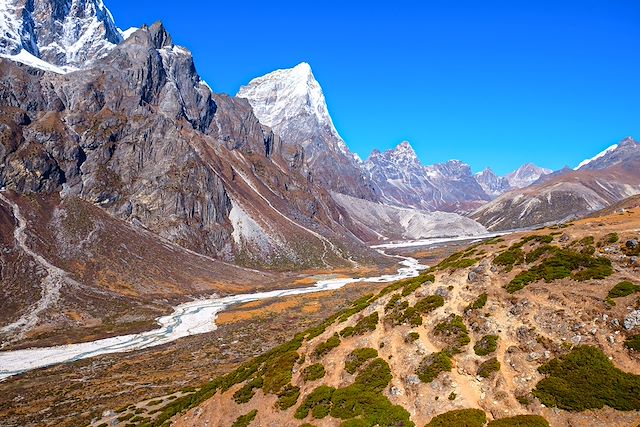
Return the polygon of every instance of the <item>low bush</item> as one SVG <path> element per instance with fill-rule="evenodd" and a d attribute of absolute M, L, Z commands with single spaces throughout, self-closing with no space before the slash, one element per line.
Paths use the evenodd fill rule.
<path fill-rule="evenodd" d="M 247 382 L 243 387 L 242 387 L 235 392 L 233 396 L 235 403 L 248 403 L 255 394 L 254 389 L 262 388 L 263 384 L 263 377 L 259 377 Z"/>
<path fill-rule="evenodd" d="M 454 410 L 439 415 L 433 418 L 425 427 L 483 427 L 486 423 L 486 416 L 485 412 L 479 409 L 460 409 Z"/>
<path fill-rule="evenodd" d="M 340 336 L 347 337 L 355 335 L 362 335 L 368 332 L 375 330 L 379 321 L 379 316 L 377 312 L 375 312 L 370 315 L 363 318 L 359 321 L 356 324 L 352 329 L 346 328 L 340 332 Z"/>
<path fill-rule="evenodd" d="M 607 244 L 611 244 L 615 243 L 619 241 L 619 236 L 618 234 L 614 232 L 615 233 L 610 233 L 604 236 L 602 241 Z"/>
<path fill-rule="evenodd" d="M 500 364 L 497 358 L 493 357 L 482 363 L 478 368 L 477 375 L 484 378 L 488 378 L 492 376 L 492 374 L 500 370 Z"/>
<path fill-rule="evenodd" d="M 326 341 L 320 344 L 315 348 L 314 353 L 315 357 L 320 358 L 328 353 L 335 348 L 339 346 L 340 342 L 340 339 L 337 333 L 330 338 Z"/>
<path fill-rule="evenodd" d="M 490 354 L 494 352 L 497 348 L 497 342 L 499 338 L 497 335 L 484 335 L 474 346 L 474 351 L 476 355 L 481 356 L 485 356 Z"/>
<path fill-rule="evenodd" d="M 465 346 L 471 341 L 466 327 L 461 316 L 452 314 L 448 319 L 437 324 L 434 329 L 434 334 L 437 336 L 443 336 L 445 341 L 450 345 L 453 352 L 459 352 L 461 347 Z"/>
<path fill-rule="evenodd" d="M 440 270 L 444 270 L 448 269 L 451 270 L 455 270 L 468 267 L 475 264 L 480 260 L 471 258 L 465 258 L 469 254 L 463 251 L 454 254 L 450 256 L 438 264 L 436 268 Z"/>
<path fill-rule="evenodd" d="M 640 334 L 638 335 L 631 336 L 626 338 L 624 346 L 628 348 L 636 351 L 640 351 Z"/>
<path fill-rule="evenodd" d="M 618 298 L 625 297 L 640 291 L 640 285 L 637 285 L 629 281 L 622 281 L 614 286 L 608 293 L 608 298 Z"/>
<path fill-rule="evenodd" d="M 548 427 L 550 426 L 548 422 L 544 417 L 537 415 L 517 415 L 519 416 L 508 417 L 490 421 L 487 427 Z"/>
<path fill-rule="evenodd" d="M 357 371 L 359 367 L 363 365 L 367 360 L 372 359 L 378 357 L 378 351 L 372 348 L 359 348 L 352 351 L 347 357 L 345 361 L 345 369 L 348 373 L 353 374 Z"/>
<path fill-rule="evenodd" d="M 423 314 L 427 314 L 444 305 L 445 302 L 443 297 L 439 295 L 430 295 L 417 301 L 414 307 L 419 312 Z"/>
<path fill-rule="evenodd" d="M 391 377 L 390 369 L 387 363 L 381 359 L 377 358 L 369 362 L 366 366 L 356 377 L 354 383 L 346 387 L 338 389 L 322 386 L 313 391 L 295 413 L 295 418 L 304 419 L 310 412 L 315 419 L 321 419 L 330 414 L 332 417 L 344 420 L 341 426 L 372 426 L 376 425 L 385 426 L 413 427 L 414 425 L 409 418 L 409 413 L 399 405 L 394 405 L 381 393 L 389 384 Z"/>
<path fill-rule="evenodd" d="M 244 415 L 239 416 L 232 425 L 232 427 L 248 427 L 250 424 L 255 418 L 257 414 L 257 409 L 256 411 L 255 409 L 250 412 Z"/>
<path fill-rule="evenodd" d="M 415 332 L 411 332 L 405 337 L 404 341 L 407 343 L 411 343 L 419 339 L 419 333 Z"/>
<path fill-rule="evenodd" d="M 296 404 L 298 399 L 300 395 L 300 389 L 299 387 L 288 384 L 277 394 L 278 398 L 276 405 L 280 410 L 285 410 L 291 407 Z"/>
<path fill-rule="evenodd" d="M 307 417 L 310 411 L 311 411 L 314 418 L 319 419 L 323 418 L 329 414 L 331 406 L 331 398 L 335 390 L 335 388 L 324 385 L 321 385 L 312 391 L 301 405 L 297 409 L 294 415 L 295 418 L 299 419 L 303 419 Z"/>
<path fill-rule="evenodd" d="M 515 276 L 505 287 L 509 293 L 516 292 L 531 283 L 540 280 L 544 280 L 549 283 L 555 280 L 570 277 L 578 281 L 583 281 L 593 279 L 602 279 L 612 274 L 613 270 L 609 259 L 600 257 L 594 257 L 588 254 L 579 253 L 569 249 L 562 249 L 555 247 L 549 250 L 550 255 L 539 263 L 528 270 L 522 272 Z"/>
<path fill-rule="evenodd" d="M 263 385 L 262 387 L 265 394 L 278 392 L 291 381 L 293 368 L 299 356 L 295 351 L 291 351 L 265 362 L 264 366 L 263 381 Z"/>
<path fill-rule="evenodd" d="M 505 267 L 509 271 L 516 265 L 522 264 L 525 259 L 524 253 L 520 247 L 512 247 L 501 253 L 495 257 L 492 263 L 495 265 Z"/>
<path fill-rule="evenodd" d="M 466 307 L 464 311 L 467 312 L 472 310 L 479 309 L 483 308 L 486 304 L 488 299 L 488 297 L 487 293 L 482 293 L 482 294 L 478 296 L 475 300 Z"/>
<path fill-rule="evenodd" d="M 452 368 L 452 362 L 449 354 L 445 350 L 440 352 L 431 354 L 423 358 L 418 367 L 416 373 L 421 381 L 425 383 L 429 383 L 436 379 L 439 374 L 443 372 L 449 372 Z"/>
<path fill-rule="evenodd" d="M 581 411 L 589 409 L 597 409 L 607 406 L 619 410 L 627 411 L 640 409 L 640 376 L 627 373 L 615 367 L 605 354 L 598 348 L 590 346 L 578 346 L 569 353 L 554 359 L 546 363 L 538 368 L 539 372 L 547 376 L 536 384 L 533 394 L 545 405 L 571 411 Z"/>
<path fill-rule="evenodd" d="M 306 367 L 302 372 L 302 376 L 304 381 L 314 381 L 324 377 L 325 375 L 325 370 L 323 365 L 319 363 L 315 363 Z"/>

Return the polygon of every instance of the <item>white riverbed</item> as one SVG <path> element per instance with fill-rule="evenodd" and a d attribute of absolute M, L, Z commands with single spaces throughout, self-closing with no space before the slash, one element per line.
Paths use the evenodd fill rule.
<path fill-rule="evenodd" d="M 0 380 L 27 371 L 55 364 L 75 361 L 100 355 L 138 350 L 168 343 L 183 337 L 210 332 L 217 328 L 215 321 L 217 314 L 232 305 L 251 301 L 339 289 L 350 283 L 363 282 L 387 283 L 416 276 L 427 267 L 422 265 L 415 259 L 407 257 L 399 257 L 401 266 L 396 274 L 365 278 L 347 278 L 320 280 L 309 287 L 245 294 L 198 300 L 177 305 L 172 314 L 158 318 L 159 329 L 136 334 L 125 335 L 88 342 L 49 347 L 0 352 Z"/>

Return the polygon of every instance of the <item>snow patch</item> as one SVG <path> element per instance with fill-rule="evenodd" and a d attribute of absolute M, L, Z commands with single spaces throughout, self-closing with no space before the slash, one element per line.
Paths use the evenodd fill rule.
<path fill-rule="evenodd" d="M 603 157 L 609 153 L 617 149 L 619 145 L 618 144 L 614 144 L 609 147 L 595 156 L 591 158 L 583 160 L 579 165 L 574 168 L 574 170 L 578 170 L 584 166 L 585 166 L 594 161 Z"/>

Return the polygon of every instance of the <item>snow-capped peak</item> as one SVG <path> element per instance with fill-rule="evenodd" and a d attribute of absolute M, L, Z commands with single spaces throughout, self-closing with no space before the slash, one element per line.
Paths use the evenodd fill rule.
<path fill-rule="evenodd" d="M 510 186 L 514 188 L 523 188 L 532 184 L 542 176 L 550 174 L 552 170 L 545 168 L 539 167 L 531 163 L 526 163 L 515 171 L 506 176 Z"/>
<path fill-rule="evenodd" d="M 585 166 L 594 161 L 603 157 L 609 153 L 617 149 L 619 145 L 617 144 L 613 144 L 595 156 L 591 158 L 583 160 L 579 165 L 574 168 L 574 170 L 577 170 Z"/>
<path fill-rule="evenodd" d="M 90 62 L 107 54 L 110 49 L 124 40 L 123 33 L 116 27 L 111 13 L 101 0 L 34 0 L 26 3 L 22 0 L 0 0 L 0 55 L 21 62 L 49 71 L 66 72 L 82 68 Z"/>
<path fill-rule="evenodd" d="M 314 130 L 322 130 L 329 133 L 334 145 L 342 152 L 351 157 L 349 150 L 337 131 L 329 114 L 322 88 L 314 77 L 311 67 L 308 63 L 303 62 L 292 68 L 277 70 L 252 80 L 245 86 L 241 87 L 237 96 L 248 100 L 260 122 L 272 128 L 286 140 L 289 133 L 295 131 L 306 135 L 303 141 L 299 142 L 304 146 L 312 144 Z"/>

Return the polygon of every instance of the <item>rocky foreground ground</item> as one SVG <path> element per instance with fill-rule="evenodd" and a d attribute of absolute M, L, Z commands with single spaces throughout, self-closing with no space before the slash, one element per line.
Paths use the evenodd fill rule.
<path fill-rule="evenodd" d="M 498 238 L 468 247 L 448 258 L 418 278 L 396 283 L 362 298 L 348 308 L 224 376 L 179 394 L 122 408 L 109 419 L 125 425 L 233 426 L 414 426 L 498 426 L 502 425 L 553 426 L 636 426 L 640 421 L 640 368 L 637 350 L 640 346 L 640 278 L 638 262 L 640 227 L 640 209 L 620 211 L 566 225 Z"/>

